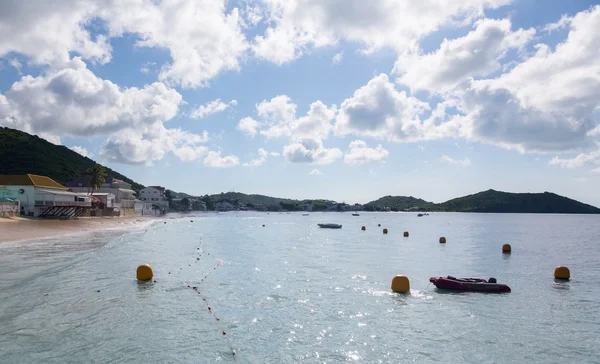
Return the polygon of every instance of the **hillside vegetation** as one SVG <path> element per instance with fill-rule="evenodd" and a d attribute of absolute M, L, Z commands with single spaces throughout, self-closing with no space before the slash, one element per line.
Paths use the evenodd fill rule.
<path fill-rule="evenodd" d="M 64 146 L 55 145 L 37 136 L 13 129 L 0 127 L 0 174 L 34 174 L 47 176 L 62 184 L 77 178 L 86 170 L 97 163 L 96 162 L 73 151 Z M 126 182 L 132 184 L 132 188 L 136 191 L 144 187 L 140 184 L 109 168 L 104 167 L 107 175 Z"/>

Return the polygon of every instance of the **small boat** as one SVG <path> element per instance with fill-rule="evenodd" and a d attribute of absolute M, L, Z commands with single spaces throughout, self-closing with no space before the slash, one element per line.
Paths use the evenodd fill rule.
<path fill-rule="evenodd" d="M 309 216 L 309 215 L 307 212 L 306 214 L 302 214 L 302 216 Z"/>
<path fill-rule="evenodd" d="M 420 213 L 419 212 L 418 217 L 420 217 L 424 216 L 424 214 Z"/>
<path fill-rule="evenodd" d="M 458 278 L 451 276 L 445 277 L 431 277 L 430 282 L 434 284 L 437 288 L 441 289 L 461 291 L 482 292 L 500 293 L 505 292 L 509 292 L 512 290 L 506 285 L 497 283 L 496 278 L 491 278 L 488 280 L 481 278 Z"/>
<path fill-rule="evenodd" d="M 342 228 L 342 225 L 338 224 L 329 223 L 323 224 L 319 223 L 321 224 L 316 224 L 320 227 L 323 228 L 338 229 Z"/>
<path fill-rule="evenodd" d="M 353 213 L 352 216 L 361 216 L 357 213 Z"/>

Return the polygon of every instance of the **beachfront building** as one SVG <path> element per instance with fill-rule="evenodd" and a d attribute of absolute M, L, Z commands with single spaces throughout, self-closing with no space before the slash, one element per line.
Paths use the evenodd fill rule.
<path fill-rule="evenodd" d="M 107 176 L 100 188 L 94 190 L 95 193 L 112 193 L 115 197 L 115 207 L 122 207 L 133 208 L 135 197 L 135 191 L 132 190 L 131 184 L 124 182 L 124 181 Z M 81 177 L 77 179 L 69 182 L 65 185 L 75 192 L 91 193 L 91 190 L 88 186 L 88 179 L 84 177 Z"/>
<path fill-rule="evenodd" d="M 158 207 L 161 211 L 165 212 L 169 207 L 169 202 L 166 196 L 166 191 L 165 187 L 157 186 L 149 186 L 139 191 L 139 199 L 143 202 Z"/>
<path fill-rule="evenodd" d="M 20 207 L 20 214 L 25 216 L 38 217 L 68 218 L 82 215 L 92 207 L 91 198 L 83 193 L 68 192 L 68 188 L 48 177 L 30 174 L 25 175 L 0 175 L 0 194 L 0 198 L 6 198 L 19 201 Z"/>

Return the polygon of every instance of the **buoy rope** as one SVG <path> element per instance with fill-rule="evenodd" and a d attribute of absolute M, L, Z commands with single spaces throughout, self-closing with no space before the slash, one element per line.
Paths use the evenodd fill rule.
<path fill-rule="evenodd" d="M 199 294 L 206 305 L 207 309 L 215 319 L 216 321 L 220 323 L 220 318 L 216 315 L 215 311 L 209 304 L 206 298 L 202 295 L 198 286 L 191 287 L 187 285 Z M 234 359 L 235 362 L 237 362 L 236 353 L 222 324 L 220 326 L 222 335 L 225 339 Z M 201 283 L 211 275 L 211 274 L 215 272 L 218 267 L 220 267 L 222 260 L 218 260 L 217 264 L 201 279 Z"/>

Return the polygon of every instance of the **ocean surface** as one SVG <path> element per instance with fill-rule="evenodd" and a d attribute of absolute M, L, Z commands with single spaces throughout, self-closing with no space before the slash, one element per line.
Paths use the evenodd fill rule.
<path fill-rule="evenodd" d="M 309 215 L 247 212 L 171 216 L 127 232 L 115 230 L 0 245 L 0 363 L 208 363 L 213 362 L 274 363 L 600 363 L 600 216 L 584 215 L 487 214 L 436 213 L 419 218 L 415 213 L 313 213 Z M 513 288 L 511 294 L 442 293 L 427 281 L 430 276 L 494 277 Z M 410 277 L 411 294 L 395 294 L 390 291 L 391 278 L 398 273 Z M 156 282 L 139 283 L 134 279 L 137 265 L 148 262 L 154 269 Z M 559 265 L 570 267 L 572 279 L 567 282 L 555 282 L 552 271 Z M 340 230 L 321 229 L 315 224 L 323 222 L 343 224 Z M 512 255 L 501 254 L 504 242 L 512 244 Z M 439 236 L 446 236 L 447 244 L 438 244 Z"/>

